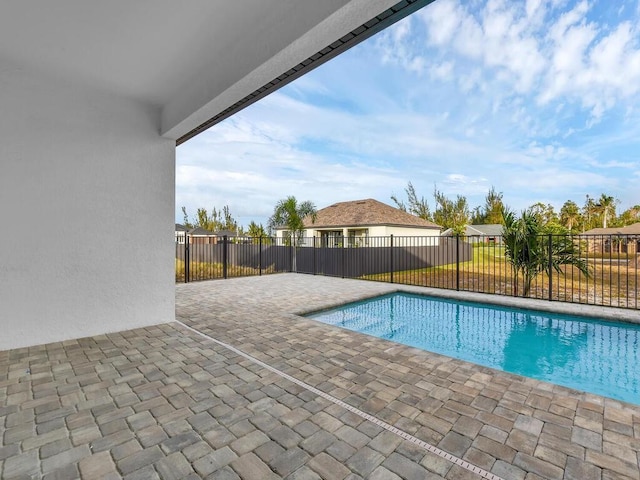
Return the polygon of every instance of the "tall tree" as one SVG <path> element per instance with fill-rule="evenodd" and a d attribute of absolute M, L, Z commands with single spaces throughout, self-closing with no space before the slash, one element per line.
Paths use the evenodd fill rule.
<path fill-rule="evenodd" d="M 597 203 L 595 204 L 597 213 L 599 214 L 602 220 L 602 228 L 608 228 L 608 223 L 611 218 L 615 218 L 615 212 L 617 200 L 613 197 L 602 193 Z"/>
<path fill-rule="evenodd" d="M 257 238 L 266 236 L 266 232 L 262 224 L 258 224 L 254 221 L 253 220 L 249 223 L 248 227 L 247 234 L 250 237 Z"/>
<path fill-rule="evenodd" d="M 408 182 L 408 186 L 404 189 L 407 195 L 407 203 L 398 199 L 394 194 L 391 198 L 399 209 L 429 221 L 433 221 L 433 219 L 428 203 L 423 196 L 419 198 L 415 191 L 415 189 L 411 182 Z"/>
<path fill-rule="evenodd" d="M 560 213 L 560 221 L 562 225 L 566 227 L 569 231 L 573 231 L 578 225 L 581 218 L 580 209 L 578 205 L 572 200 L 567 200 L 561 208 Z"/>
<path fill-rule="evenodd" d="M 476 225 L 486 224 L 485 223 L 484 218 L 485 220 L 484 212 L 482 206 L 476 206 L 471 213 L 470 220 L 471 224 Z"/>
<path fill-rule="evenodd" d="M 183 226 L 184 224 L 185 228 L 190 229 L 194 228 L 192 223 L 190 222 L 189 217 L 187 213 L 185 205 L 180 208 L 182 209 L 183 217 Z"/>
<path fill-rule="evenodd" d="M 640 205 L 635 205 L 624 211 L 619 217 L 618 221 L 621 226 L 624 226 L 639 222 L 640 220 Z"/>
<path fill-rule="evenodd" d="M 536 217 L 539 223 L 544 226 L 551 223 L 557 223 L 557 216 L 554 209 L 553 205 L 549 204 L 545 204 L 541 202 L 537 202 L 528 208 L 528 212 Z"/>
<path fill-rule="evenodd" d="M 214 207 L 210 214 L 206 208 L 198 208 L 195 217 L 190 221 L 185 207 L 183 205 L 182 210 L 184 218 L 184 223 L 187 228 L 191 228 L 200 227 L 209 231 L 214 232 L 222 230 L 226 230 L 237 233 L 239 229 L 237 221 L 233 217 L 227 204 L 220 210 L 218 210 Z"/>
<path fill-rule="evenodd" d="M 594 224 L 596 217 L 597 210 L 595 200 L 587 194 L 585 203 L 582 210 L 582 216 L 583 222 L 582 227 L 582 231 L 588 230 L 594 228 Z"/>
<path fill-rule="evenodd" d="M 588 277 L 590 273 L 586 261 L 581 259 L 575 244 L 570 236 L 564 235 L 544 235 L 544 228 L 538 216 L 530 210 L 522 212 L 521 218 L 517 218 L 512 211 L 505 209 L 503 213 L 504 226 L 503 235 L 503 242 L 505 246 L 505 257 L 512 267 L 514 278 L 513 287 L 515 296 L 518 296 L 518 286 L 521 278 L 524 285 L 523 295 L 527 296 L 530 291 L 532 282 L 537 275 L 543 272 L 550 276 L 554 271 L 561 273 L 561 265 L 573 265 Z M 551 248 L 549 248 L 549 238 L 551 238 Z"/>
<path fill-rule="evenodd" d="M 261 242 L 264 244 L 271 244 L 271 239 L 267 237 L 267 234 L 262 224 L 258 224 L 253 220 L 249 223 L 246 235 L 251 238 L 251 242 L 254 244 L 260 244 Z"/>
<path fill-rule="evenodd" d="M 288 232 L 288 237 L 292 242 L 295 247 L 301 238 L 305 228 L 303 221 L 305 217 L 309 216 L 314 223 L 317 212 L 315 205 L 310 201 L 306 201 L 299 203 L 294 196 L 290 196 L 277 202 L 272 215 L 269 220 L 269 229 L 272 230 L 278 227 L 286 227 Z"/>
<path fill-rule="evenodd" d="M 464 196 L 458 195 L 455 200 L 451 200 L 438 190 L 434 188 L 434 196 L 436 203 L 436 208 L 433 217 L 433 221 L 445 229 L 451 228 L 454 234 L 460 235 L 464 235 L 466 226 L 469 222 L 470 218 L 470 214 L 467 201 Z"/>
<path fill-rule="evenodd" d="M 472 220 L 472 224 L 499 224 L 503 222 L 502 211 L 504 209 L 503 196 L 503 192 L 497 192 L 493 185 L 485 197 L 485 203 L 483 207 L 477 206 L 473 213 Z"/>

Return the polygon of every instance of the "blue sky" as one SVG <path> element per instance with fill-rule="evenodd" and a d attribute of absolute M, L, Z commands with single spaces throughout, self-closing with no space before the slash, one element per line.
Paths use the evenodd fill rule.
<path fill-rule="evenodd" d="M 587 194 L 594 196 L 606 193 L 620 199 L 619 213 L 640 201 L 640 0 L 603 0 L 581 1 L 553 0 L 439 0 L 177 148 L 176 187 L 176 221 L 182 221 L 182 205 L 193 215 L 198 207 L 210 209 L 226 205 L 243 226 L 253 220 L 265 224 L 278 200 L 293 194 L 298 200 L 311 200 L 319 209 L 339 201 L 374 198 L 392 205 L 391 194 L 403 197 L 408 180 L 432 206 L 434 184 L 448 196 L 466 195 L 471 208 L 482 203 L 491 185 L 504 194 L 505 203 L 518 211 L 538 201 L 555 205 L 557 211 L 568 198 L 582 205 Z"/>

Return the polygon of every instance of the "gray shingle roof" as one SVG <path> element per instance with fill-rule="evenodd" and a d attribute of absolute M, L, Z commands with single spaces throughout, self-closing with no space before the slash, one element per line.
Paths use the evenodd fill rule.
<path fill-rule="evenodd" d="M 196 227 L 198 228 L 191 229 L 188 233 L 193 236 L 215 236 L 215 233 L 207 230 L 201 227 Z"/>
<path fill-rule="evenodd" d="M 467 225 L 467 235 L 477 235 L 498 236 L 502 235 L 503 231 L 503 224 L 485 224 L 481 225 Z"/>
<path fill-rule="evenodd" d="M 420 228 L 441 229 L 438 225 L 373 199 L 360 200 L 336 203 L 318 211 L 314 223 L 309 216 L 303 220 L 306 228 L 316 228 L 383 225 Z"/>

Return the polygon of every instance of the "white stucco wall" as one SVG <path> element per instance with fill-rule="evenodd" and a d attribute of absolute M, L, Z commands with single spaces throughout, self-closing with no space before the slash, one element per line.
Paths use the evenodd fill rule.
<path fill-rule="evenodd" d="M 415 228 L 410 228 L 390 226 L 385 227 L 385 235 L 403 236 L 412 237 L 417 237 L 430 236 L 439 237 L 440 233 L 439 229 Z"/>
<path fill-rule="evenodd" d="M 389 226 L 380 226 L 370 228 L 370 236 L 387 236 L 394 235 L 394 237 L 402 237 L 397 240 L 396 245 L 400 245 L 400 242 L 409 246 L 438 246 L 440 233 L 438 229 L 409 228 Z M 410 239 L 406 237 L 418 237 L 414 239 Z"/>
<path fill-rule="evenodd" d="M 133 101 L 92 91 L 27 72 L 3 62 L 0 66 L 0 133 L 0 218 L 2 223 L 0 239 L 0 350 L 122 330 L 174 320 L 174 228 L 175 142 L 159 136 L 159 111 Z"/>

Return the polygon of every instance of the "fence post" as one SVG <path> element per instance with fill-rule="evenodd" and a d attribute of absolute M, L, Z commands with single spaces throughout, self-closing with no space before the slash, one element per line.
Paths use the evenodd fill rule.
<path fill-rule="evenodd" d="M 394 237 L 392 233 L 390 236 L 390 283 L 394 283 L 394 272 L 393 257 L 394 241 Z"/>
<path fill-rule="evenodd" d="M 549 282 L 548 287 L 549 291 L 548 296 L 548 300 L 551 301 L 553 300 L 552 296 L 553 282 L 552 274 L 553 270 L 552 246 L 552 235 L 550 232 L 548 235 L 548 272 Z"/>
<path fill-rule="evenodd" d="M 259 238 L 259 276 L 263 275 L 262 274 L 262 234 Z"/>
<path fill-rule="evenodd" d="M 185 230 L 185 244 L 184 267 L 185 283 L 189 283 L 189 276 L 190 270 L 189 272 L 190 255 L 189 240 L 187 232 Z"/>
<path fill-rule="evenodd" d="M 459 259 L 460 253 L 460 241 L 459 243 L 460 238 L 459 234 L 456 234 L 456 291 L 459 291 L 460 284 L 459 280 L 460 274 L 460 263 Z"/>
<path fill-rule="evenodd" d="M 313 269 L 313 275 L 316 275 L 316 239 L 315 235 L 311 238 L 313 238 L 313 244 L 312 248 L 313 248 L 312 252 L 313 256 L 313 263 L 312 261 Z"/>
<path fill-rule="evenodd" d="M 227 239 L 227 235 L 224 235 L 223 238 L 223 278 L 227 280 L 227 274 L 228 252 Z"/>

